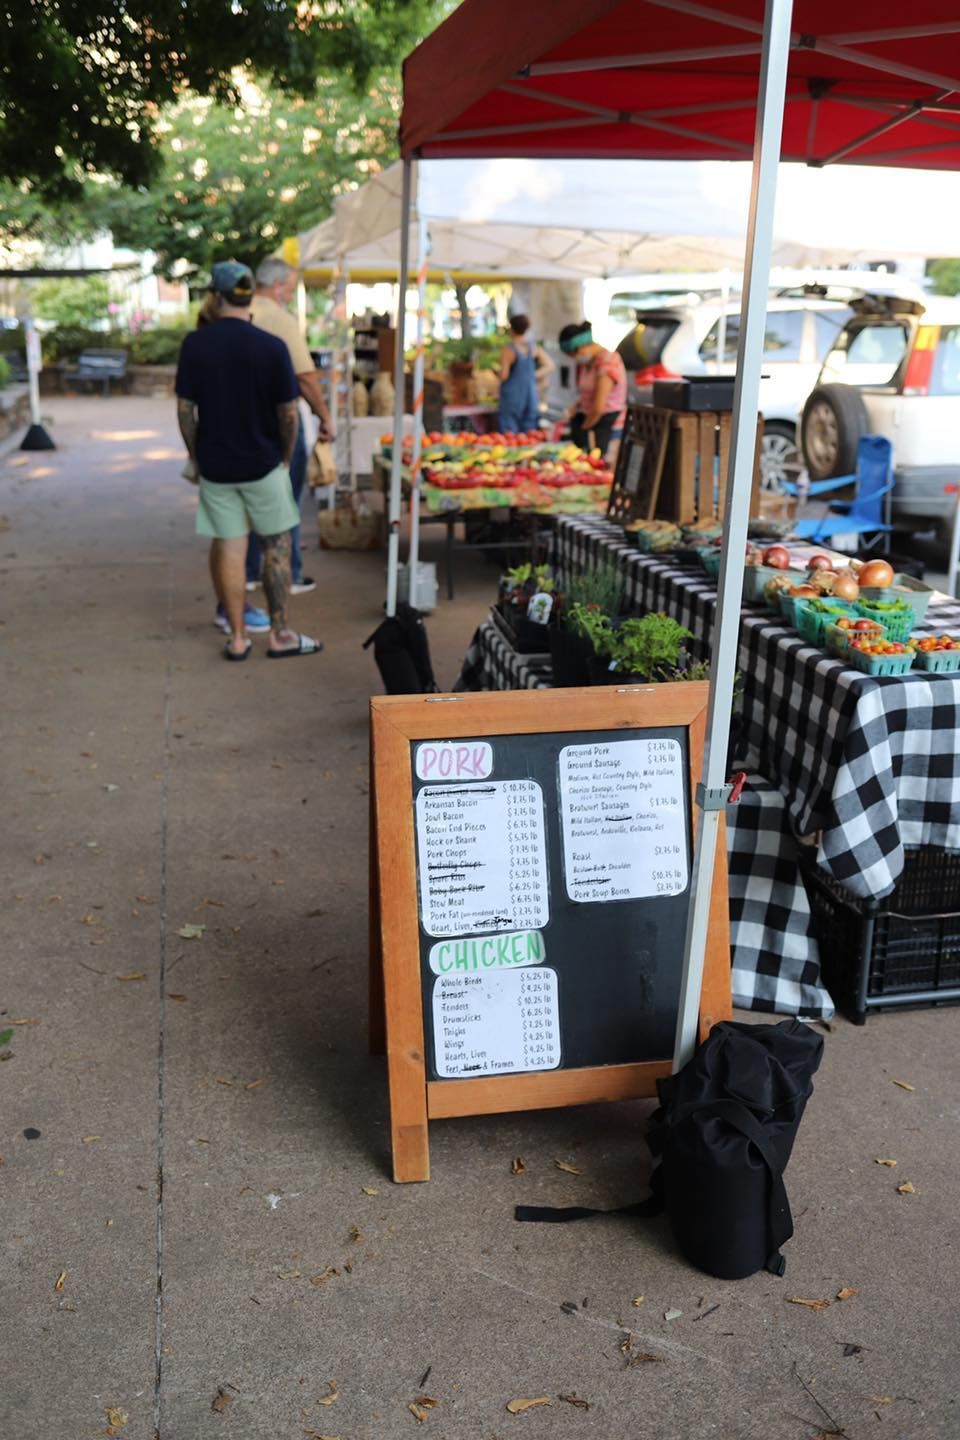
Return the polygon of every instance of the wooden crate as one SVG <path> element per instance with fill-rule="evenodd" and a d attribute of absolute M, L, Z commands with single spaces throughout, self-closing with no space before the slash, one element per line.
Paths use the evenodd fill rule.
<path fill-rule="evenodd" d="M 668 439 L 653 512 L 654 517 L 682 524 L 723 516 L 726 496 L 732 417 L 730 412 L 693 412 L 669 410 L 658 407 L 636 407 L 638 412 L 647 411 L 661 418 L 660 423 L 668 428 Z M 758 417 L 751 514 L 758 514 L 760 507 L 760 440 L 762 433 L 762 417 Z"/>

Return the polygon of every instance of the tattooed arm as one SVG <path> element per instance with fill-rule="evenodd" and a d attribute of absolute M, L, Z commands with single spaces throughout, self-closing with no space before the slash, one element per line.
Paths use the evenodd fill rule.
<path fill-rule="evenodd" d="M 194 402 L 189 400 L 178 397 L 177 402 L 177 416 L 179 428 L 190 458 L 195 461 L 197 452 L 196 445 L 198 427 L 196 406 Z"/>
<path fill-rule="evenodd" d="M 294 451 L 299 425 L 299 413 L 297 400 L 280 404 L 276 408 L 279 431 L 282 463 L 289 468 Z"/>

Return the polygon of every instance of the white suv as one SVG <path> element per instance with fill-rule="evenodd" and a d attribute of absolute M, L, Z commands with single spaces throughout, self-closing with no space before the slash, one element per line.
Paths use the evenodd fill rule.
<path fill-rule="evenodd" d="M 767 310 L 760 402 L 764 423 L 761 463 L 764 487 L 777 492 L 786 478 L 794 478 L 799 465 L 797 429 L 802 406 L 818 376 L 824 356 L 831 349 L 851 312 L 848 303 L 802 295 L 770 299 Z M 618 347 L 629 373 L 631 399 L 649 401 L 653 380 L 680 376 L 734 374 L 741 304 L 709 299 L 692 305 L 637 311 L 637 322 Z M 720 355 L 721 322 L 725 331 Z"/>
<path fill-rule="evenodd" d="M 852 314 L 826 357 L 817 384 L 804 405 L 801 427 L 803 455 L 812 480 L 853 473 L 858 439 L 865 433 L 884 435 L 893 445 L 895 485 L 892 494 L 892 518 L 899 527 L 925 531 L 934 527 L 942 544 L 948 542 L 956 499 L 947 488 L 960 484 L 960 299 L 927 296 L 922 301 L 869 294 L 851 303 Z"/>

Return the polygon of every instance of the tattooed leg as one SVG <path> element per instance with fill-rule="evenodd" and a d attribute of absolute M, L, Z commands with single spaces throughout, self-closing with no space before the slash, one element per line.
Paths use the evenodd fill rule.
<path fill-rule="evenodd" d="M 289 629 L 287 610 L 291 584 L 290 556 L 291 552 L 291 534 L 287 531 L 276 535 L 259 537 L 263 553 L 263 566 L 262 581 L 271 621 L 272 638 L 282 649 L 297 637 Z"/>

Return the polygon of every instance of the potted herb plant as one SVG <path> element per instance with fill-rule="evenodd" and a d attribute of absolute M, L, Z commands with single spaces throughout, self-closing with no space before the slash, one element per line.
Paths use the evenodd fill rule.
<path fill-rule="evenodd" d="M 519 653 L 546 653 L 549 648 L 549 633 L 555 620 L 553 598 L 555 584 L 549 564 L 535 565 L 528 562 L 510 569 L 501 579 L 497 608 L 512 644 Z M 542 597 L 550 597 L 549 602 Z"/>
<path fill-rule="evenodd" d="M 684 642 L 692 638 L 691 632 L 664 613 L 652 613 L 641 617 L 630 617 L 601 637 L 597 660 L 591 665 L 594 683 L 616 683 L 625 679 L 632 682 L 651 683 L 690 678 Z"/>
<path fill-rule="evenodd" d="M 596 654 L 598 641 L 602 641 L 608 629 L 620 623 L 624 588 L 623 577 L 615 566 L 606 564 L 571 578 L 557 622 L 550 632 L 550 646 L 553 669 L 553 682 L 556 687 L 586 686 L 591 683 L 589 667 L 590 657 Z"/>

